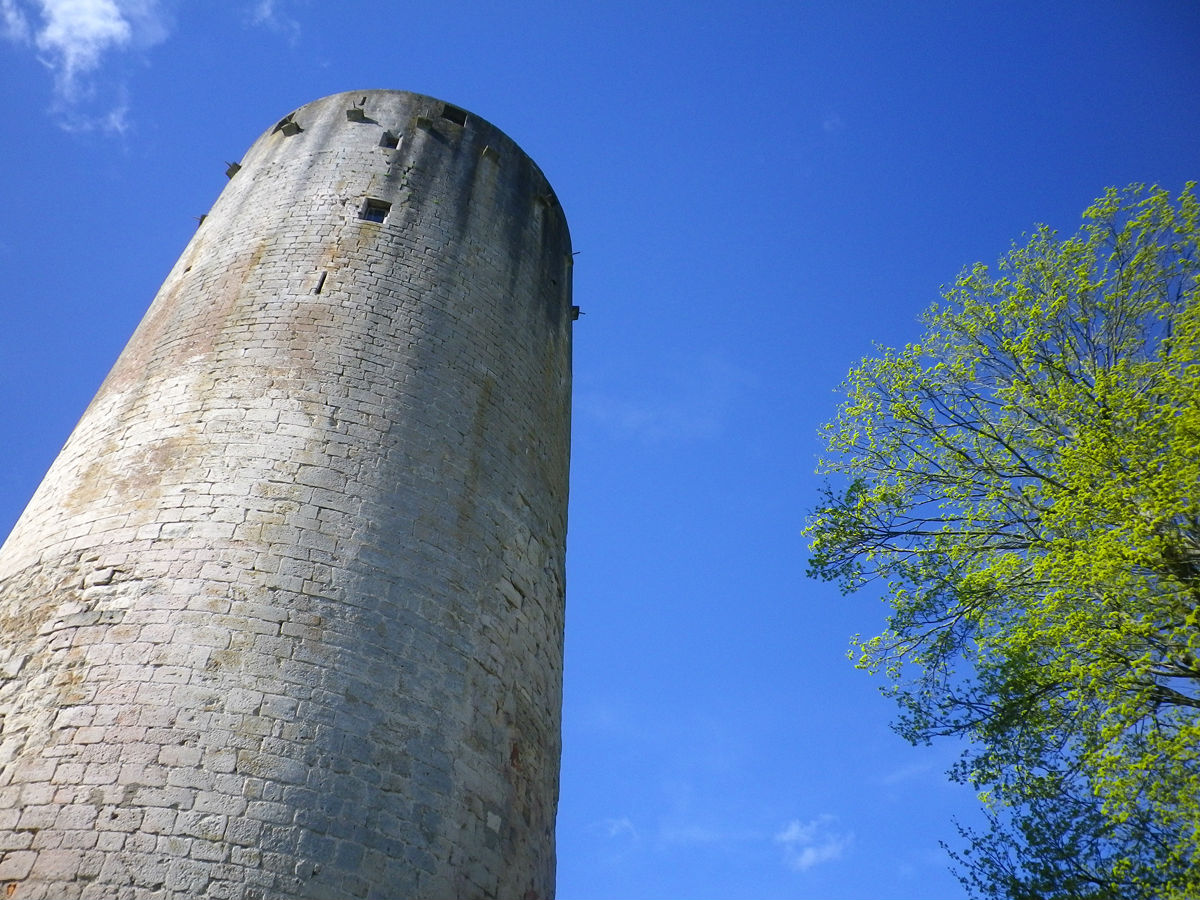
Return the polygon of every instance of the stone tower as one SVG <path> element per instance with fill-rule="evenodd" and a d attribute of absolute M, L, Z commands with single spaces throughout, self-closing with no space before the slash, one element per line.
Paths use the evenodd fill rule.
<path fill-rule="evenodd" d="M 177 264 L 0 552 L 0 886 L 5 898 L 542 898 L 552 896 L 559 754 L 572 313 L 570 243 L 564 217 L 541 171 L 499 129 L 461 109 L 410 92 L 370 91 L 331 95 L 290 114 L 254 142 Z"/>

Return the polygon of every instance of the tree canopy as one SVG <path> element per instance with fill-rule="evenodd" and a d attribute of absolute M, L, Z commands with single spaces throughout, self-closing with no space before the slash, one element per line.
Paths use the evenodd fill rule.
<path fill-rule="evenodd" d="M 882 634 L 854 642 L 859 666 L 884 675 L 902 710 L 896 728 L 914 743 L 959 734 L 968 748 L 952 775 L 974 785 L 988 804 L 991 829 L 954 855 L 961 880 L 978 894 L 999 897 L 1200 897 L 1200 209 L 1192 183 L 1176 199 L 1160 188 L 1110 189 L 1085 212 L 1080 230 L 1065 239 L 1043 226 L 992 267 L 967 268 L 924 316 L 925 335 L 902 349 L 882 348 L 850 370 L 837 418 L 826 426 L 822 470 L 832 478 L 809 522 L 811 573 L 853 591 L 873 582 L 882 586 L 891 610 Z"/>

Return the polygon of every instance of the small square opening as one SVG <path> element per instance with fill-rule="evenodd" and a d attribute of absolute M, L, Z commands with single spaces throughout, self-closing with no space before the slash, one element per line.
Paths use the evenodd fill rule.
<path fill-rule="evenodd" d="M 399 136 L 391 131 L 384 131 L 381 137 L 380 144 L 381 147 L 389 149 L 397 149 L 399 142 Z"/>
<path fill-rule="evenodd" d="M 444 106 L 442 113 L 442 118 L 461 126 L 465 126 L 467 115 L 465 111 L 456 107 L 448 105 Z"/>
<path fill-rule="evenodd" d="M 385 201 L 369 198 L 364 203 L 360 216 L 363 220 L 382 223 L 390 210 L 391 204 Z"/>

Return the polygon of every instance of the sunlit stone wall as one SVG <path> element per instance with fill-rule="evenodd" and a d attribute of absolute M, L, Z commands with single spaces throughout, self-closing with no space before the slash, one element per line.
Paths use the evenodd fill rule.
<path fill-rule="evenodd" d="M 254 142 L 180 259 L 0 553 L 0 886 L 10 898 L 289 897 L 551 897 L 558 776 L 572 315 L 569 236 L 561 210 L 540 170 L 506 136 L 480 118 L 426 97 L 391 90 L 338 94 L 300 108 Z"/>

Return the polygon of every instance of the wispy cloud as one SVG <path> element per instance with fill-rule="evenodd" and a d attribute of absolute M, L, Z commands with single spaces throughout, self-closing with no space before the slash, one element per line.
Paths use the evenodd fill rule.
<path fill-rule="evenodd" d="M 893 786 L 919 779 L 924 780 L 931 774 L 937 774 L 932 763 L 917 763 L 900 767 L 883 774 L 876 779 L 878 783 L 885 786 Z"/>
<path fill-rule="evenodd" d="M 124 132 L 128 126 L 129 90 L 118 63 L 169 38 L 173 25 L 172 11 L 180 0 L 0 0 L 0 34 L 8 41 L 33 53 L 52 75 L 54 100 L 50 109 L 61 126 L 68 131 L 91 131 Z M 285 13 L 282 0 L 245 0 L 250 12 L 251 23 L 282 33 L 292 42 L 299 36 L 300 23 Z"/>
<path fill-rule="evenodd" d="M 251 14 L 251 22 L 256 25 L 264 26 L 284 36 L 290 43 L 294 44 L 299 40 L 301 29 L 299 22 L 286 12 L 284 3 L 279 0 L 255 0 Z"/>
<path fill-rule="evenodd" d="M 0 0 L 0 16 L 3 20 L 5 38 L 20 43 L 29 43 L 31 39 L 30 27 L 28 21 L 14 0 Z"/>
<path fill-rule="evenodd" d="M 132 40 L 133 31 L 130 22 L 113 0 L 41 0 L 43 22 L 35 37 L 36 45 L 55 72 L 60 91 L 69 96 L 75 95 L 80 88 L 80 77 L 96 69 L 105 52 L 126 48 Z"/>
<path fill-rule="evenodd" d="M 690 818 L 675 812 L 647 828 L 639 829 L 628 816 L 617 816 L 596 820 L 585 829 L 601 839 L 596 845 L 597 851 L 609 854 L 611 860 L 627 859 L 630 854 L 657 856 L 677 853 L 682 848 L 701 849 L 707 854 L 737 859 L 757 857 L 774 845 L 781 850 L 783 864 L 798 872 L 805 872 L 816 866 L 841 859 L 853 842 L 853 834 L 838 827 L 838 819 L 831 815 L 821 815 L 808 821 L 795 819 L 773 833 L 757 824 L 747 823 L 741 813 L 725 818 L 700 812 Z"/>
<path fill-rule="evenodd" d="M 126 128 L 128 106 L 126 85 L 120 77 L 97 78 L 108 59 L 162 42 L 169 33 L 169 17 L 160 0 L 0 0 L 5 38 L 19 45 L 28 47 L 52 74 L 55 102 L 52 110 L 67 130 L 100 130 L 121 132 Z"/>
<path fill-rule="evenodd" d="M 631 820 L 627 816 L 617 818 L 606 818 L 592 824 L 592 828 L 610 839 L 623 839 L 635 841 L 640 839 L 639 833 Z"/>
<path fill-rule="evenodd" d="M 710 826 L 701 825 L 697 823 L 683 824 L 668 824 L 661 825 L 658 837 L 664 842 L 670 844 L 683 844 L 687 845 L 727 843 L 735 840 L 737 836 Z"/>
<path fill-rule="evenodd" d="M 752 377 L 720 356 L 709 355 L 689 360 L 677 359 L 666 372 L 644 374 L 627 387 L 581 385 L 577 393 L 576 405 L 582 413 L 603 428 L 623 438 L 634 438 L 647 443 L 688 442 L 716 437 L 721 433 L 732 410 L 745 389 L 754 382 Z"/>
<path fill-rule="evenodd" d="M 799 820 L 793 820 L 774 836 L 774 841 L 782 847 L 785 864 L 798 871 L 805 871 L 819 864 L 839 859 L 852 842 L 853 835 L 834 830 L 836 820 L 833 816 L 824 815 L 804 823 Z"/>
<path fill-rule="evenodd" d="M 841 115 L 835 112 L 829 112 L 823 119 L 821 125 L 822 130 L 829 134 L 840 132 L 845 129 L 846 124 Z"/>

